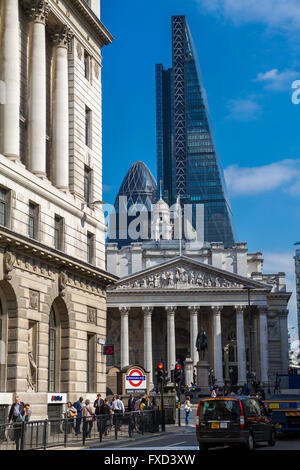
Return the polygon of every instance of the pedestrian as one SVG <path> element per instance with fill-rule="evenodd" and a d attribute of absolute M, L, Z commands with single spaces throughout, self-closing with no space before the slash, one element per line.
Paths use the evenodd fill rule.
<path fill-rule="evenodd" d="M 22 403 L 19 397 L 20 396 L 15 396 L 15 401 L 12 405 L 9 412 L 8 421 L 11 424 L 13 424 L 13 431 L 14 439 L 16 446 L 16 450 L 20 450 L 20 445 L 22 429 L 22 419 L 20 419 L 20 416 L 23 412 L 25 406 L 23 402 Z"/>
<path fill-rule="evenodd" d="M 103 415 L 103 409 L 104 401 L 101 397 L 101 394 L 99 393 L 98 392 L 96 400 L 94 401 L 95 415 L 95 419 L 97 420 L 97 424 L 98 432 L 100 432 L 101 418 L 102 413 Z"/>
<path fill-rule="evenodd" d="M 143 396 L 142 395 L 137 399 L 136 400 L 134 406 L 134 411 L 139 411 L 140 409 L 140 407 Z"/>
<path fill-rule="evenodd" d="M 80 428 L 82 419 L 83 397 L 80 397 L 78 401 L 73 404 L 73 405 L 77 412 L 76 424 L 75 431 L 75 436 L 77 436 L 80 434 L 81 434 Z"/>
<path fill-rule="evenodd" d="M 95 409 L 92 406 L 89 399 L 85 399 L 85 404 L 82 409 L 83 427 L 83 431 L 84 435 L 86 438 L 90 438 L 93 426 L 93 422 L 95 413 Z"/>
<path fill-rule="evenodd" d="M 216 395 L 216 390 L 213 388 L 211 392 L 211 396 L 212 398 L 216 398 L 217 394 Z"/>
<path fill-rule="evenodd" d="M 238 396 L 239 395 L 242 395 L 242 388 L 239 388 L 237 391 Z"/>
<path fill-rule="evenodd" d="M 102 411 L 103 417 L 102 431 L 106 437 L 108 435 L 108 431 L 111 425 L 111 421 L 112 409 L 111 405 L 108 400 L 109 399 L 105 398 L 103 405 Z"/>
<path fill-rule="evenodd" d="M 131 394 L 129 399 L 128 402 L 128 412 L 130 412 L 134 411 L 134 407 L 136 399 L 134 395 L 132 394 Z"/>
<path fill-rule="evenodd" d="M 112 404 L 112 410 L 114 414 L 114 424 L 118 430 L 120 429 L 120 425 L 121 415 L 124 415 L 125 411 L 124 403 L 123 402 L 118 395 L 114 395 L 114 400 Z"/>
<path fill-rule="evenodd" d="M 185 424 L 188 425 L 189 425 L 190 418 L 191 412 L 191 407 L 190 396 L 186 396 L 186 399 L 184 405 L 184 410 L 186 415 L 185 416 Z"/>
<path fill-rule="evenodd" d="M 74 418 L 77 417 L 77 411 L 70 401 L 67 404 L 67 406 L 65 414 L 67 421 L 67 433 L 69 434 L 71 433 L 73 428 L 74 428 Z"/>

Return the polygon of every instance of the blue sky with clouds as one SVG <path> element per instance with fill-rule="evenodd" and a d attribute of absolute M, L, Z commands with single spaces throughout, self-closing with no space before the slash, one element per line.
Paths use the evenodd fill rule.
<path fill-rule="evenodd" d="M 115 38 L 113 44 L 103 49 L 103 164 L 104 200 L 111 204 L 126 173 L 135 160 L 144 160 L 156 178 L 155 91 L 155 63 L 171 66 L 171 15 L 184 14 L 187 18 L 194 40 L 198 55 L 216 138 L 218 153 L 224 168 L 239 241 L 247 241 L 250 251 L 263 251 L 265 261 L 265 272 L 286 271 L 289 290 L 294 290 L 294 242 L 300 240 L 300 105 L 292 104 L 292 83 L 300 78 L 300 0 L 150 0 L 102 0 L 102 20 Z M 296 325 L 296 304 L 294 295 L 290 305 L 290 325 Z"/>

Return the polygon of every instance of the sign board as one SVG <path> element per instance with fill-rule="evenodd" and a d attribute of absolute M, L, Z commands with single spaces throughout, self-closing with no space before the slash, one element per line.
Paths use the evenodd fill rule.
<path fill-rule="evenodd" d="M 148 389 L 148 379 L 147 375 L 144 370 L 140 367 L 131 367 L 127 372 L 125 375 L 125 393 L 129 395 L 130 394 L 143 394 L 147 393 Z"/>
<path fill-rule="evenodd" d="M 67 402 L 67 394 L 53 393 L 48 394 L 47 404 L 66 404 Z"/>
<path fill-rule="evenodd" d="M 104 345 L 103 348 L 103 355 L 111 356 L 114 355 L 114 345 Z"/>

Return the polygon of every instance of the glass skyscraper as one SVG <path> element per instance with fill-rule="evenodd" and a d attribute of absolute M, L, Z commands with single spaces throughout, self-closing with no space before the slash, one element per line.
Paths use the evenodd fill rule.
<path fill-rule="evenodd" d="M 172 69 L 165 70 L 162 64 L 156 65 L 156 99 L 157 129 L 157 159 L 158 187 L 162 187 L 165 200 L 171 205 L 180 197 L 181 204 L 192 204 L 195 213 L 196 204 L 204 204 L 205 236 L 205 242 L 223 242 L 225 247 L 234 246 L 233 219 L 222 168 L 216 153 L 204 88 L 202 84 L 201 75 L 191 34 L 185 16 L 173 16 L 172 21 Z"/>

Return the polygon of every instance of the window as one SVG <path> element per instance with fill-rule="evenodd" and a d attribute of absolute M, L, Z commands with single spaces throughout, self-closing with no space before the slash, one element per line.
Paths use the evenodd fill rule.
<path fill-rule="evenodd" d="M 94 235 L 88 232 L 87 237 L 87 261 L 89 264 L 93 264 L 94 258 Z"/>
<path fill-rule="evenodd" d="M 53 309 L 51 309 L 49 325 L 49 344 L 48 367 L 48 391 L 51 393 L 55 392 L 56 380 L 55 382 L 56 370 L 56 346 L 57 326 L 56 321 L 55 314 Z"/>
<path fill-rule="evenodd" d="M 96 340 L 95 342 L 96 336 L 93 334 L 88 334 L 87 337 L 87 392 L 90 393 L 96 392 L 95 386 L 96 368 L 96 363 L 95 359 L 96 355 Z"/>
<path fill-rule="evenodd" d="M 89 204 L 91 201 L 91 177 L 92 173 L 91 169 L 86 166 L 84 168 L 84 199 L 87 204 Z"/>
<path fill-rule="evenodd" d="M 8 210 L 7 205 L 7 197 L 8 191 L 2 188 L 0 188 L 0 225 L 5 226 L 7 226 L 7 214 Z"/>
<path fill-rule="evenodd" d="M 62 217 L 55 215 L 55 219 L 54 238 L 55 248 L 58 250 L 63 251 L 64 247 L 64 233 L 63 235 L 64 227 L 64 220 Z"/>
<path fill-rule="evenodd" d="M 238 420 L 240 412 L 239 409 L 239 404 L 237 400 L 224 400 L 220 401 L 216 400 L 209 400 L 200 402 L 199 415 L 199 421 L 222 420 Z"/>
<path fill-rule="evenodd" d="M 85 117 L 85 144 L 89 147 L 91 148 L 92 144 L 91 131 L 92 118 L 92 114 L 91 110 L 87 107 L 86 106 Z"/>
<path fill-rule="evenodd" d="M 29 237 L 33 239 L 37 239 L 38 237 L 38 224 L 39 210 L 39 206 L 33 203 L 29 203 Z"/>
<path fill-rule="evenodd" d="M 84 71 L 85 77 L 89 82 L 90 78 L 90 60 L 91 60 L 89 55 L 85 50 L 84 55 Z"/>

